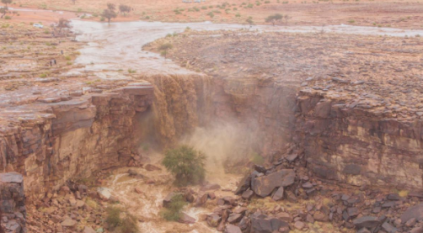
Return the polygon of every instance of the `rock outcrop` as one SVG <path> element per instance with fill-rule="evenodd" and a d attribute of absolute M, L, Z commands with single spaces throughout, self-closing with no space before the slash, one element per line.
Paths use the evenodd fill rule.
<path fill-rule="evenodd" d="M 26 223 L 26 217 L 25 198 L 23 176 L 20 174 L 13 172 L 9 173 L 0 173 L 0 198 L 1 206 L 0 204 L 1 223 L 0 227 L 4 230 L 5 233 L 23 233 L 27 232 Z"/>
<path fill-rule="evenodd" d="M 351 100 L 340 97 L 334 98 L 329 96 L 334 95 L 310 89 L 305 89 L 299 92 L 297 102 L 299 117 L 297 123 L 297 133 L 302 136 L 302 141 L 297 142 L 302 146 L 310 168 L 319 177 L 326 179 L 337 180 L 356 185 L 374 184 L 385 185 L 395 184 L 400 187 L 421 188 L 423 184 L 422 155 L 422 127 L 420 121 L 411 121 L 385 116 L 376 110 L 368 109 L 358 106 Z"/>
<path fill-rule="evenodd" d="M 69 98 L 64 101 L 45 102 L 23 106 L 8 107 L 0 112 L 0 167 L 5 171 L 15 171 L 24 175 L 26 193 L 28 197 L 43 197 L 44 193 L 50 188 L 58 189 L 64 182 L 72 178 L 86 177 L 96 170 L 122 165 L 135 164 L 140 158 L 138 151 L 138 146 L 134 142 L 138 139 L 133 135 L 137 134 L 141 135 L 143 129 L 137 124 L 145 115 L 152 103 L 153 95 L 153 87 L 148 83 L 134 83 L 100 94 L 93 93 Z"/>

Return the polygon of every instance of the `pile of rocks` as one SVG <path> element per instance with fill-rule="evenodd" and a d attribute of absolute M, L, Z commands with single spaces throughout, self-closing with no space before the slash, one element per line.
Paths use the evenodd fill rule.
<path fill-rule="evenodd" d="M 0 173 L 0 192 L 1 196 L 0 199 L 1 203 L 0 207 L 1 227 L 5 233 L 22 233 L 27 232 L 26 221 L 25 194 L 24 196 L 23 176 L 21 174 L 12 172 L 10 173 Z"/>
<path fill-rule="evenodd" d="M 88 188 L 86 185 L 69 182 L 65 185 L 58 189 L 60 190 L 48 192 L 44 199 L 40 200 L 33 205 L 28 205 L 28 211 L 31 215 L 27 218 L 30 232 L 47 232 L 45 233 L 60 232 L 64 233 L 71 232 L 81 232 L 86 233 L 105 232 L 104 222 L 103 220 L 105 212 L 105 201 L 109 201 L 109 198 L 105 198 L 100 191 L 105 191 Z"/>

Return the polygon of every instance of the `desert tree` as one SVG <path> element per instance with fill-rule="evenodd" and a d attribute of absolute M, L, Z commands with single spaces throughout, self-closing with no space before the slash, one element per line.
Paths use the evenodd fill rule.
<path fill-rule="evenodd" d="M 123 14 L 125 15 L 125 14 L 130 12 L 131 11 L 131 7 L 123 4 L 122 3 L 119 7 L 119 11 Z"/>
<path fill-rule="evenodd" d="M 200 184 L 204 181 L 205 177 L 205 170 L 204 166 L 205 156 L 202 152 L 194 150 L 193 148 L 185 145 L 183 145 L 173 149 L 169 150 L 165 153 L 165 157 L 162 162 L 166 169 L 175 176 L 175 184 L 179 186 L 193 185 Z"/>
<path fill-rule="evenodd" d="M 5 7 L 0 8 L 0 12 L 1 16 L 0 18 L 3 18 L 6 14 L 8 10 L 8 7 L 5 6 Z"/>
<path fill-rule="evenodd" d="M 75 6 L 76 1 L 77 0 L 71 0 Z"/>
<path fill-rule="evenodd" d="M 246 21 L 250 26 L 251 29 L 252 25 L 254 25 L 254 22 L 252 17 L 251 16 L 247 18 Z"/>
<path fill-rule="evenodd" d="M 60 32 L 63 30 L 61 29 L 70 28 L 70 21 L 66 19 L 62 18 L 60 19 L 59 20 L 57 26 L 58 29 L 59 27 L 59 32 Z"/>
<path fill-rule="evenodd" d="M 5 4 L 6 9 L 7 8 L 9 3 L 10 5 L 12 2 L 12 0 L 1 0 L 2 3 Z"/>
<path fill-rule="evenodd" d="M 115 4 L 109 3 L 107 5 L 107 9 L 112 10 L 110 11 L 115 11 L 116 7 Z"/>
<path fill-rule="evenodd" d="M 102 18 L 103 17 L 108 19 L 108 22 L 109 24 L 112 18 L 116 18 L 117 16 L 116 12 L 115 11 L 115 5 L 110 3 L 107 4 L 107 9 L 104 10 L 102 14 Z"/>
<path fill-rule="evenodd" d="M 283 19 L 283 15 L 276 13 L 278 14 L 271 15 L 267 17 L 265 21 L 268 23 L 272 23 L 274 27 L 275 25 L 275 23 L 282 20 Z"/>
<path fill-rule="evenodd" d="M 173 48 L 172 44 L 168 43 L 163 43 L 165 44 L 161 44 L 159 47 L 159 50 L 162 56 L 163 55 L 165 58 L 166 59 L 168 51 L 168 50 Z"/>

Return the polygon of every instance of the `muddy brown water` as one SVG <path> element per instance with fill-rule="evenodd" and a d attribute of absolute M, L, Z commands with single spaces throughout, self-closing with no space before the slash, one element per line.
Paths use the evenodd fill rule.
<path fill-rule="evenodd" d="M 323 30 L 327 33 L 358 34 L 365 35 L 405 37 L 410 36 L 423 35 L 423 30 L 407 30 L 391 28 L 386 28 L 355 26 L 348 25 L 316 26 L 270 26 L 262 25 L 250 27 L 245 25 L 227 24 L 214 24 L 209 22 L 195 23 L 173 23 L 151 22 L 138 21 L 134 22 L 120 22 L 110 23 L 90 22 L 78 20 L 73 20 L 72 23 L 75 31 L 81 34 L 77 39 L 89 43 L 80 51 L 81 55 L 76 59 L 76 63 L 85 66 L 85 70 L 93 71 L 116 70 L 122 69 L 124 70 L 131 69 L 141 73 L 152 73 L 169 74 L 186 73 L 191 71 L 182 68 L 169 60 L 165 60 L 161 55 L 144 51 L 141 48 L 146 44 L 170 34 L 183 32 L 186 28 L 190 28 L 194 30 L 236 30 L 243 29 L 260 32 L 265 31 L 278 31 L 298 33 L 319 33 Z"/>

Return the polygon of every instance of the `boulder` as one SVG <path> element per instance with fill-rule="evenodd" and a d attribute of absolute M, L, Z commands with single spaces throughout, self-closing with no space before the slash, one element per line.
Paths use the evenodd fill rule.
<path fill-rule="evenodd" d="M 207 222 L 210 227 L 216 227 L 218 226 L 221 219 L 221 217 L 217 214 L 212 214 L 207 217 Z"/>
<path fill-rule="evenodd" d="M 21 174 L 14 172 L 10 172 L 8 173 L 0 173 L 0 181 L 3 183 L 22 183 L 23 181 L 23 176 Z"/>
<path fill-rule="evenodd" d="M 251 228 L 252 232 L 259 233 L 273 233 L 275 230 L 276 232 L 281 228 L 285 227 L 289 227 L 288 223 L 278 218 L 274 217 L 267 216 L 259 213 L 256 213 L 251 216 Z"/>
<path fill-rule="evenodd" d="M 379 217 L 369 216 L 364 216 L 353 220 L 353 224 L 355 225 L 357 229 L 366 228 L 372 228 L 377 226 L 381 223 L 380 222 L 378 218 Z"/>
<path fill-rule="evenodd" d="M 111 189 L 103 187 L 99 187 L 97 190 L 97 192 L 100 198 L 103 199 L 107 200 L 111 198 L 112 194 L 111 193 Z"/>
<path fill-rule="evenodd" d="M 206 193 L 200 193 L 197 198 L 195 202 L 195 206 L 198 207 L 202 206 L 207 202 L 208 198 L 208 194 Z"/>
<path fill-rule="evenodd" d="M 227 226 L 226 224 L 225 231 L 223 232 L 228 233 L 242 233 L 241 229 L 237 226 L 229 224 Z"/>
<path fill-rule="evenodd" d="M 177 221 L 181 223 L 192 224 L 196 222 L 196 219 L 190 216 L 185 213 L 181 213 L 180 219 Z"/>
<path fill-rule="evenodd" d="M 398 232 L 398 229 L 393 226 L 387 222 L 385 222 L 382 224 L 382 228 L 388 233 L 394 233 Z"/>
<path fill-rule="evenodd" d="M 286 187 L 294 183 L 295 178 L 295 174 L 294 170 L 290 169 L 282 169 L 282 170 L 274 172 L 266 176 L 262 176 L 253 178 L 251 184 L 252 189 L 258 196 L 265 197 L 270 195 L 275 189 L 276 188 L 282 187 Z"/>
<path fill-rule="evenodd" d="M 401 219 L 403 223 L 404 223 L 413 218 L 414 218 L 417 220 L 422 220 L 423 218 L 423 203 L 421 203 L 417 205 L 409 208 L 401 215 Z"/>
<path fill-rule="evenodd" d="M 275 193 L 273 194 L 272 198 L 274 201 L 278 201 L 283 199 L 284 189 L 284 187 L 279 187 Z"/>
<path fill-rule="evenodd" d="M 227 222 L 231 223 L 235 223 L 240 221 L 242 218 L 243 216 L 244 215 L 240 214 L 233 213 L 229 215 Z"/>
<path fill-rule="evenodd" d="M 251 174 L 247 174 L 240 182 L 235 192 L 236 195 L 239 195 L 243 193 L 248 189 L 250 188 L 251 182 Z"/>
<path fill-rule="evenodd" d="M 304 223 L 300 221 L 296 221 L 294 224 L 294 227 L 299 230 L 303 229 L 305 227 L 305 223 Z"/>
<path fill-rule="evenodd" d="M 247 190 L 242 193 L 242 197 L 243 199 L 247 199 L 247 200 L 251 199 L 251 198 L 254 194 L 254 192 L 250 189 Z"/>

